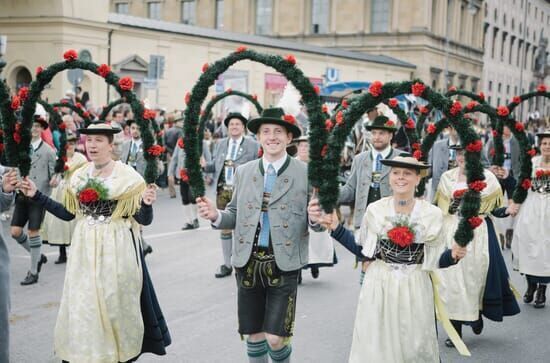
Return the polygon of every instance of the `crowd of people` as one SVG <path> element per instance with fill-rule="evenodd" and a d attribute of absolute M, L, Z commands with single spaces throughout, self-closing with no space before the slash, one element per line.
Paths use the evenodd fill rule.
<path fill-rule="evenodd" d="M 509 127 L 503 126 L 504 165 L 493 165 L 491 129 L 475 125 L 485 144 L 482 160 L 486 186 L 480 194 L 480 223 L 467 247 L 458 245 L 453 237 L 460 220 L 461 199 L 467 189 L 464 146 L 453 127 L 448 127 L 433 147 L 427 164 L 414 158 L 399 121 L 382 106 L 369 110 L 354 132 L 356 137 L 350 168 L 340 189 L 339 204 L 351 207 L 346 221 L 339 210 L 326 215 L 308 181 L 307 168 L 309 153 L 307 127 L 281 107 L 266 108 L 255 118 L 233 110 L 207 122 L 200 161 L 206 183 L 214 189 L 215 199 L 193 196 L 186 171 L 182 113 L 158 109 L 155 120 L 163 131 L 166 158 L 158 160 L 158 183 L 147 185 L 143 177 L 146 165 L 140 128 L 126 104 L 116 108 L 100 121 L 101 109 L 95 107 L 85 91 L 67 92 L 64 102 L 81 105 L 94 121 L 86 127 L 83 119 L 66 107 L 59 107 L 67 138 L 67 169 L 57 174 L 54 170 L 61 132 L 38 104 L 32 128 L 30 175 L 21 179 L 14 168 L 3 168 L 1 206 L 5 211 L 14 203 L 11 219 L 11 237 L 30 254 L 30 266 L 20 285 L 36 284 L 48 258 L 40 252 L 43 242 L 59 247 L 58 264 L 67 263 L 62 297 L 55 329 L 54 354 L 66 362 L 127 362 L 137 360 L 142 353 L 164 354 L 171 340 L 144 258 L 154 250 L 143 238 L 143 226 L 151 224 L 158 187 L 167 188 L 170 198 L 176 198 L 178 185 L 184 211 L 174 220 L 184 230 L 197 230 L 200 216 L 220 231 L 220 263 L 214 278 L 224 278 L 234 274 L 237 282 L 238 332 L 246 338 L 247 357 L 251 363 L 290 362 L 297 297 L 303 269 L 310 269 L 312 277 L 319 278 L 319 268 L 336 265 L 335 241 L 350 251 L 361 265 L 360 290 L 349 362 L 440 362 L 434 311 L 444 308 L 447 313 L 440 317 L 448 337 L 446 345 L 468 354 L 461 337 L 463 325 L 470 326 L 475 334 L 482 334 L 484 317 L 497 322 L 520 312 L 502 250 L 512 249 L 514 269 L 526 276 L 528 286 L 522 301 L 542 309 L 546 303 L 546 287 L 550 280 L 550 239 L 546 224 L 550 216 L 550 126 L 544 117 L 527 121 L 525 130 L 539 154 L 533 158 L 532 186 L 523 205 L 511 200 L 520 168 L 519 146 Z M 8 357 L 9 285 L 0 281 L 0 361 Z M 415 195 L 421 180 L 430 180 L 424 196 Z M 3 238 L 0 242 L 0 261 L 8 256 Z"/>

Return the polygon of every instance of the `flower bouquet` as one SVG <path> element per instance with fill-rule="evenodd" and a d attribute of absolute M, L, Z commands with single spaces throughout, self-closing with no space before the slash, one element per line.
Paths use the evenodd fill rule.
<path fill-rule="evenodd" d="M 532 187 L 531 185 L 532 190 L 541 193 L 550 193 L 550 170 L 541 169 L 537 169 L 535 172 L 535 177 L 533 178 Z"/>
<path fill-rule="evenodd" d="M 108 200 L 108 190 L 106 186 L 98 179 L 91 178 L 87 180 L 86 184 L 79 189 L 77 195 L 79 202 L 84 205 L 94 203 L 100 201 Z"/>

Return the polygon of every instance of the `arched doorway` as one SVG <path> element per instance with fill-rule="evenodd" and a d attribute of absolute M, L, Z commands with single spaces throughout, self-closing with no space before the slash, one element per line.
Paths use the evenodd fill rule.
<path fill-rule="evenodd" d="M 9 84 L 13 91 L 18 91 L 22 87 L 29 86 L 32 81 L 32 76 L 29 70 L 24 66 L 19 66 L 13 70 L 10 80 Z"/>

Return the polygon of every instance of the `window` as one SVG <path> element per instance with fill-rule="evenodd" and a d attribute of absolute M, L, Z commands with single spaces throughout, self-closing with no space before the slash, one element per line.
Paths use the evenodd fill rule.
<path fill-rule="evenodd" d="M 181 22 L 184 24 L 195 25 L 196 23 L 196 1 L 194 0 L 182 0 L 181 5 Z"/>
<path fill-rule="evenodd" d="M 266 35 L 271 34 L 272 30 L 272 22 L 273 0 L 257 0 L 256 7 L 256 33 L 262 35 Z"/>
<path fill-rule="evenodd" d="M 119 14 L 128 14 L 129 12 L 129 4 L 127 3 L 116 3 L 115 6 L 115 12 Z"/>
<path fill-rule="evenodd" d="M 502 84 L 500 82 L 498 83 L 497 92 L 499 92 L 500 93 L 502 88 Z"/>
<path fill-rule="evenodd" d="M 371 3 L 371 32 L 376 33 L 389 31 L 389 24 L 390 14 L 389 1 L 385 0 L 373 0 Z"/>
<path fill-rule="evenodd" d="M 491 50 L 491 58 L 494 59 L 495 57 L 495 47 L 498 34 L 498 28 L 494 28 L 493 31 L 492 47 Z"/>
<path fill-rule="evenodd" d="M 514 18 L 512 18 L 511 22 L 511 26 L 512 32 L 514 30 L 515 26 L 515 22 Z"/>
<path fill-rule="evenodd" d="M 520 65 L 520 56 L 522 52 L 523 42 L 524 41 L 520 39 L 518 43 L 517 57 L 516 62 L 516 66 L 519 67 Z"/>
<path fill-rule="evenodd" d="M 216 29 L 222 29 L 224 25 L 223 26 L 224 12 L 224 4 L 223 0 L 216 0 L 215 15 L 215 21 Z"/>
<path fill-rule="evenodd" d="M 311 12 L 312 16 L 311 20 L 312 26 L 312 34 L 323 34 L 328 33 L 329 17 L 329 0 L 312 0 L 312 5 Z"/>
<path fill-rule="evenodd" d="M 506 88 L 506 93 L 509 94 L 510 94 L 510 85 L 507 85 Z"/>
<path fill-rule="evenodd" d="M 496 8 L 494 10 L 494 18 L 495 24 L 498 20 L 498 12 Z"/>
<path fill-rule="evenodd" d="M 504 61 L 504 55 L 506 43 L 507 37 L 507 32 L 503 32 L 502 35 L 502 40 L 500 52 L 500 60 L 503 61 Z"/>
<path fill-rule="evenodd" d="M 508 54 L 509 56 L 508 62 L 511 66 L 512 64 L 512 55 L 515 43 L 516 36 L 511 36 L 510 46 Z"/>
<path fill-rule="evenodd" d="M 161 3 L 159 2 L 149 2 L 148 5 L 148 17 L 151 19 L 160 20 L 161 18 Z"/>
<path fill-rule="evenodd" d="M 493 85 L 492 81 L 489 81 L 488 88 L 489 91 L 492 91 L 492 85 Z"/>
<path fill-rule="evenodd" d="M 497 103 L 496 104 L 497 106 L 501 104 L 501 99 L 499 96 L 497 99 Z"/>
<path fill-rule="evenodd" d="M 492 103 L 492 97 L 490 96 L 489 95 L 488 100 L 489 105 L 493 104 Z"/>

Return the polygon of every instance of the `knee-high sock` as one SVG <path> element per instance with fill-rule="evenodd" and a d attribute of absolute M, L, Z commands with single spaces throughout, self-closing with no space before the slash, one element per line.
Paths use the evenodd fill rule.
<path fill-rule="evenodd" d="M 273 363 L 290 363 L 290 357 L 292 350 L 291 345 L 289 344 L 287 345 L 286 345 L 282 348 L 277 350 L 273 350 L 270 346 L 268 346 L 269 354 Z"/>
<path fill-rule="evenodd" d="M 30 252 L 30 249 L 28 235 L 24 232 L 22 232 L 20 236 L 14 239 L 27 251 Z"/>
<path fill-rule="evenodd" d="M 257 342 L 251 342 L 247 339 L 247 353 L 250 363 L 268 363 L 268 358 L 267 354 L 268 352 L 268 348 L 267 341 L 265 340 Z"/>
<path fill-rule="evenodd" d="M 199 219 L 198 218 L 197 205 L 195 204 L 190 204 L 191 218 L 192 222 Z"/>
<path fill-rule="evenodd" d="M 224 265 L 228 267 L 231 267 L 232 244 L 232 235 L 230 231 L 226 232 L 227 231 L 222 231 L 221 234 L 221 238 L 222 252 L 224 261 Z"/>
<path fill-rule="evenodd" d="M 29 238 L 29 242 L 31 258 L 31 265 L 30 270 L 32 274 L 37 274 L 38 272 L 37 268 L 41 257 L 41 250 L 42 240 L 40 236 L 34 236 Z"/>
<path fill-rule="evenodd" d="M 187 224 L 192 224 L 191 205 L 192 204 L 186 204 L 188 205 L 183 205 L 183 219 L 184 225 Z"/>

